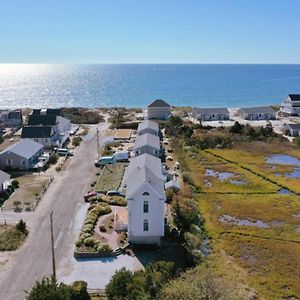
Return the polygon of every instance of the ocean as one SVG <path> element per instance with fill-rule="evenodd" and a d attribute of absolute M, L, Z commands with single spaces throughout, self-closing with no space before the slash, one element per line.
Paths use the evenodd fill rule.
<path fill-rule="evenodd" d="M 138 64 L 94 65 L 50 65 L 28 64 L 0 64 L 0 109 L 9 108 L 20 108 L 29 107 L 33 108 L 52 107 L 110 107 L 114 106 L 137 107 L 143 107 L 153 100 L 158 98 L 163 99 L 173 105 L 180 106 L 219 107 L 245 107 L 278 104 L 290 93 L 300 93 L 300 65 L 240 65 L 196 64 Z"/>

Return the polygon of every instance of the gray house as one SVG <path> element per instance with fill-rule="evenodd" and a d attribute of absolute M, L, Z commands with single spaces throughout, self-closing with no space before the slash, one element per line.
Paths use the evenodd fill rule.
<path fill-rule="evenodd" d="M 134 150 L 135 156 L 138 156 L 147 153 L 157 157 L 161 157 L 161 153 L 160 140 L 158 136 L 149 133 L 145 133 L 145 134 L 137 136 L 134 146 Z"/>
<path fill-rule="evenodd" d="M 246 120 L 275 120 L 276 118 L 276 111 L 270 106 L 266 106 L 268 107 L 257 107 L 245 108 L 241 108 L 238 113 L 239 113 L 240 117 Z"/>
<path fill-rule="evenodd" d="M 149 133 L 158 136 L 159 134 L 159 127 L 157 123 L 149 120 L 146 120 L 139 123 L 137 131 L 138 135 L 143 135 L 141 134 Z"/>
<path fill-rule="evenodd" d="M 290 136 L 294 136 L 295 137 L 300 136 L 300 123 L 296 124 L 288 124 L 284 126 L 284 133 Z"/>
<path fill-rule="evenodd" d="M 230 119 L 229 112 L 227 108 L 198 108 L 194 107 L 192 110 L 192 117 L 197 120 L 200 121 L 211 121 L 228 120 Z"/>
<path fill-rule="evenodd" d="M 167 103 L 164 101 L 160 99 L 154 101 L 147 106 L 147 119 L 154 119 L 165 120 L 171 116 L 171 106 Z"/>
<path fill-rule="evenodd" d="M 2 192 L 6 191 L 11 182 L 11 176 L 8 174 L 0 170 L 0 192 Z"/>
<path fill-rule="evenodd" d="M 20 127 L 23 123 L 22 112 L 21 110 L 17 110 L 15 111 L 1 111 L 0 114 L 0 122 L 6 127 Z"/>
<path fill-rule="evenodd" d="M 28 171 L 26 170 L 34 169 L 38 162 L 38 158 L 42 155 L 43 151 L 43 145 L 40 144 L 29 139 L 24 139 L 19 142 L 7 148 L 0 153 L 0 168 L 6 170 L 23 170 Z"/>

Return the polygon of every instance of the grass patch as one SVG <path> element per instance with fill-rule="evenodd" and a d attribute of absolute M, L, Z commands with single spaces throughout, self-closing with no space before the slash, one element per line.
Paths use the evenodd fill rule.
<path fill-rule="evenodd" d="M 121 184 L 125 168 L 125 165 L 120 163 L 116 163 L 116 164 L 105 166 L 102 171 L 100 175 L 94 188 L 95 192 L 106 192 L 110 190 L 117 190 Z"/>
<path fill-rule="evenodd" d="M 15 227 L 17 226 L 5 225 L 0 225 L 0 251 L 13 251 L 19 248 L 25 240 L 27 236 L 27 232 L 25 233 L 22 232 Z"/>

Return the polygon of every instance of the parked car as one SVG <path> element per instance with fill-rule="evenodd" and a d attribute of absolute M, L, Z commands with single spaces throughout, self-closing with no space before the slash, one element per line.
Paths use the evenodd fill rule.
<path fill-rule="evenodd" d="M 57 154 L 58 154 L 62 156 L 73 156 L 73 151 L 66 148 L 59 148 L 56 150 Z"/>
<path fill-rule="evenodd" d="M 113 156 L 104 156 L 95 161 L 95 166 L 97 167 L 104 166 L 106 165 L 115 163 L 115 160 Z"/>
<path fill-rule="evenodd" d="M 109 190 L 111 191 L 107 191 L 106 195 L 109 196 L 124 196 L 124 194 L 119 191 L 113 190 Z"/>
<path fill-rule="evenodd" d="M 127 151 L 118 151 L 120 152 L 115 152 L 113 155 L 113 159 L 118 162 L 125 162 L 126 160 L 126 163 L 129 159 L 129 152 Z"/>
<path fill-rule="evenodd" d="M 85 196 L 84 194 L 84 198 L 85 202 L 89 202 L 87 201 L 92 197 L 97 196 L 97 192 L 92 191 L 88 192 Z"/>
<path fill-rule="evenodd" d="M 171 156 L 167 156 L 167 158 L 166 159 L 170 161 L 173 161 L 173 157 Z"/>

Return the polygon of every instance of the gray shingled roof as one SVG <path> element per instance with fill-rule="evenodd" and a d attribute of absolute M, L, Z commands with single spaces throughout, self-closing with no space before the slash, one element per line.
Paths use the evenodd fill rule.
<path fill-rule="evenodd" d="M 0 171 L 0 184 L 4 183 L 6 181 L 10 180 L 11 176 L 10 175 L 6 173 L 1 170 Z"/>
<path fill-rule="evenodd" d="M 148 120 L 145 120 L 140 123 L 139 123 L 137 131 L 138 131 L 138 132 L 148 128 L 153 130 L 157 132 L 159 131 L 159 128 L 158 123 Z"/>
<path fill-rule="evenodd" d="M 207 114 L 229 114 L 229 112 L 227 108 L 198 108 L 194 107 L 193 110 L 195 112 L 198 114 L 202 114 L 200 115 Z"/>
<path fill-rule="evenodd" d="M 300 101 L 300 94 L 289 94 L 289 99 L 290 97 L 291 101 Z"/>
<path fill-rule="evenodd" d="M 51 126 L 26 126 L 22 128 L 21 138 L 48 138 L 52 136 L 53 135 L 52 128 Z"/>
<path fill-rule="evenodd" d="M 146 133 L 142 135 L 138 135 L 135 141 L 134 148 L 135 149 L 137 149 L 143 146 L 147 146 L 147 145 L 159 150 L 160 148 L 160 141 L 158 136 L 148 133 Z"/>
<path fill-rule="evenodd" d="M 15 144 L 10 146 L 1 152 L 0 155 L 7 152 L 11 152 L 16 154 L 27 159 L 31 158 L 34 155 L 43 148 L 43 145 L 40 144 L 30 139 L 22 139 L 22 140 Z"/>
<path fill-rule="evenodd" d="M 296 124 L 287 124 L 287 127 L 288 125 L 291 129 L 296 130 L 300 130 L 300 123 Z"/>
<path fill-rule="evenodd" d="M 173 189 L 172 188 L 180 190 L 180 184 L 176 181 L 171 180 L 165 183 L 165 189 L 169 189 L 169 188 Z"/>
<path fill-rule="evenodd" d="M 44 110 L 40 109 L 33 109 L 32 111 L 32 115 L 40 115 L 41 113 L 41 111 L 45 111 L 46 113 L 46 115 L 53 115 L 60 116 L 61 114 L 61 109 L 48 109 Z"/>
<path fill-rule="evenodd" d="M 57 124 L 57 116 L 55 115 L 44 115 L 32 114 L 34 115 L 30 115 L 28 121 L 28 125 L 50 125 L 52 126 Z"/>
<path fill-rule="evenodd" d="M 158 99 L 156 100 L 155 100 L 151 103 L 147 106 L 149 107 L 170 107 L 170 105 L 163 100 L 159 99 Z"/>
<path fill-rule="evenodd" d="M 161 196 L 161 199 L 165 199 L 164 186 L 163 181 L 152 172 L 149 167 L 139 167 L 134 170 L 134 172 L 128 177 L 127 181 L 126 192 L 126 198 L 132 198 L 138 189 L 146 182 Z"/>
<path fill-rule="evenodd" d="M 134 174 L 135 170 L 138 168 L 144 167 L 148 167 L 156 176 L 162 178 L 160 179 L 164 179 L 164 177 L 162 174 L 162 167 L 161 160 L 158 158 L 154 156 L 147 153 L 141 155 L 136 157 L 131 160 L 127 170 L 127 175 L 128 177 Z"/>
<path fill-rule="evenodd" d="M 243 108 L 239 109 L 245 113 L 252 114 L 260 114 L 258 113 L 265 114 L 274 114 L 276 113 L 274 109 L 270 106 L 265 106 L 267 107 L 255 107 Z"/>

